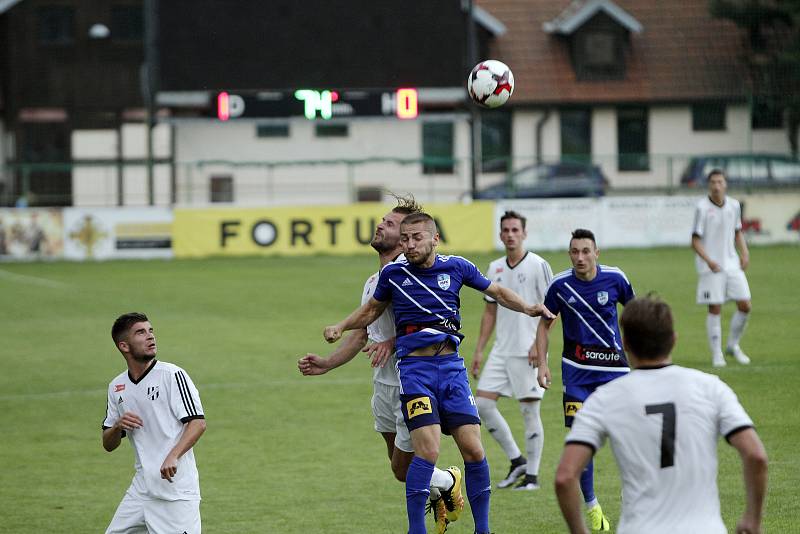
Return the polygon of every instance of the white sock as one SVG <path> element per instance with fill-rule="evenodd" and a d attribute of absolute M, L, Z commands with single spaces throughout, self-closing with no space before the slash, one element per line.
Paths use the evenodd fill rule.
<path fill-rule="evenodd" d="M 534 401 L 532 402 L 520 402 L 520 408 L 523 417 L 525 432 L 525 444 L 527 459 L 526 474 L 533 475 L 538 475 L 541 460 L 544 441 L 544 431 L 540 416 L 540 401 Z"/>
<path fill-rule="evenodd" d="M 515 442 L 509 426 L 497 408 L 497 401 L 478 396 L 476 399 L 476 404 L 481 418 L 491 435 L 500 445 L 510 460 L 521 456 L 520 450 Z"/>
<path fill-rule="evenodd" d="M 434 468 L 431 480 L 431 486 L 440 490 L 449 490 L 453 486 L 454 482 L 454 478 L 448 471 L 442 470 L 434 466 Z"/>
<path fill-rule="evenodd" d="M 589 509 L 599 504 L 599 502 L 597 498 L 596 497 L 590 501 L 585 503 L 585 504 L 588 510 Z"/>
<path fill-rule="evenodd" d="M 730 328 L 727 344 L 728 347 L 732 348 L 739 344 L 739 342 L 746 327 L 749 316 L 749 313 L 745 313 L 737 310 L 731 319 Z"/>
<path fill-rule="evenodd" d="M 721 327 L 721 315 L 717 315 L 709 313 L 707 316 L 706 325 L 707 335 L 709 346 L 711 351 L 712 357 L 717 356 L 722 354 L 721 335 L 722 328 Z"/>

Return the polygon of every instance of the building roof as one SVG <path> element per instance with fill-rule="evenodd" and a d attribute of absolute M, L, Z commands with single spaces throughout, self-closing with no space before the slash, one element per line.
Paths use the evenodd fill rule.
<path fill-rule="evenodd" d="M 554 19 L 543 24 L 543 30 L 548 33 L 555 33 L 569 35 L 586 22 L 600 12 L 604 12 L 618 23 L 629 31 L 637 33 L 642 32 L 642 25 L 633 17 L 613 2 L 609 0 L 573 0 L 569 6 Z"/>
<path fill-rule="evenodd" d="M 745 34 L 729 20 L 715 19 L 710 15 L 707 0 L 618 0 L 614 1 L 577 0 L 477 0 L 481 6 L 505 25 L 508 31 L 491 42 L 491 57 L 503 61 L 512 68 L 515 78 L 514 105 L 547 105 L 558 104 L 686 102 L 709 100 L 745 100 L 747 92 L 747 72 L 744 60 Z M 568 38 L 562 34 L 570 34 L 601 11 L 630 31 L 625 57 L 626 66 L 624 79 L 612 81 L 578 81 L 571 61 Z M 549 23 L 554 31 L 550 34 L 543 28 Z M 632 31 L 639 24 L 640 32 Z"/>
<path fill-rule="evenodd" d="M 22 0 L 0 0 L 0 15 L 1 15 L 10 9 L 15 5 L 21 1 Z"/>

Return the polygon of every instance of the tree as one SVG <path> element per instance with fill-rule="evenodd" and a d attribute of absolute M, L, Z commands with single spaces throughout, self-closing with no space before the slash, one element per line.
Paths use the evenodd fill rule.
<path fill-rule="evenodd" d="M 784 115 L 788 139 L 793 155 L 798 156 L 798 128 L 800 124 L 800 0 L 711 0 L 711 16 L 730 20 L 745 30 L 747 37 L 747 48 L 746 59 L 750 74 L 750 80 L 753 99 L 771 109 L 779 110 Z"/>

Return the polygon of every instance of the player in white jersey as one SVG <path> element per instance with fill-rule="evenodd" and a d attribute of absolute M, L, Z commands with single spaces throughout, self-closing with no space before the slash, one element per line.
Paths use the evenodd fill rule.
<path fill-rule="evenodd" d="M 157 349 L 153 328 L 145 314 L 129 313 L 118 317 L 112 328 L 112 338 L 125 359 L 128 369 L 110 382 L 108 389 L 107 413 L 103 423 L 102 444 L 109 453 L 120 445 L 122 437 L 128 437 L 135 452 L 135 475 L 105 533 L 201 534 L 199 477 L 192 448 L 206 429 L 204 413 L 197 389 L 185 371 L 178 366 L 155 360 Z"/>
<path fill-rule="evenodd" d="M 476 402 L 481 419 L 493 438 L 499 443 L 511 462 L 506 478 L 497 483 L 498 488 L 508 488 L 524 475 L 514 490 L 533 490 L 539 488 L 538 475 L 544 440 L 544 433 L 540 415 L 540 403 L 545 391 L 537 383 L 537 369 L 529 365 L 529 353 L 533 350 L 539 319 L 499 307 L 494 299 L 485 295 L 486 304 L 471 366 L 472 376 L 477 378 L 483 358 L 484 348 L 496 326 L 495 341 L 477 385 Z M 526 302 L 542 302 L 553 275 L 550 265 L 541 257 L 524 249 L 524 242 L 527 236 L 525 217 L 514 211 L 506 211 L 500 219 L 500 237 L 507 255 L 492 261 L 485 276 L 492 281 L 503 285 L 518 293 Z M 522 455 L 509 426 L 497 407 L 497 399 L 501 396 L 518 399 L 524 423 L 526 456 Z"/>
<path fill-rule="evenodd" d="M 742 231 L 740 202 L 726 195 L 727 187 L 725 175 L 721 170 L 715 169 L 708 174 L 709 195 L 697 204 L 692 234 L 692 247 L 696 253 L 696 266 L 699 277 L 697 289 L 697 303 L 708 305 L 706 324 L 707 335 L 712 357 L 712 366 L 721 367 L 726 365 L 722 349 L 722 336 L 721 317 L 722 305 L 728 300 L 735 300 L 737 309 L 731 321 L 726 353 L 742 364 L 748 364 L 751 360 L 740 348 L 739 343 L 747 323 L 751 307 L 751 294 L 744 271 L 749 263 L 749 251 Z"/>
<path fill-rule="evenodd" d="M 579 475 L 593 455 L 608 439 L 621 474 L 622 486 L 622 513 L 616 533 L 621 534 L 723 534 L 727 532 L 721 517 L 717 481 L 717 441 L 721 435 L 739 452 L 742 461 L 747 505 L 736 530 L 739 534 L 761 533 L 761 522 L 767 483 L 767 456 L 751 421 L 732 390 L 716 376 L 671 364 L 670 353 L 676 340 L 670 306 L 654 297 L 636 298 L 626 305 L 621 318 L 623 345 L 633 371 L 598 388 L 586 401 L 577 413 L 556 474 L 556 492 L 563 513 L 572 534 L 587 534 L 580 512 Z"/>
<path fill-rule="evenodd" d="M 403 418 L 400 397 L 400 384 L 396 365 L 397 359 L 394 351 L 395 335 L 394 313 L 389 308 L 365 329 L 355 330 L 326 358 L 310 352 L 298 361 L 298 368 L 303 375 L 310 376 L 321 375 L 350 361 L 362 350 L 372 358 L 373 376 L 373 396 L 371 401 L 375 428 L 385 440 L 393 473 L 398 481 L 405 482 L 409 465 L 415 455 L 410 434 Z M 400 223 L 406 215 L 421 211 L 421 207 L 410 197 L 397 197 L 398 205 L 385 215 L 376 230 L 371 245 L 378 253 L 381 268 L 402 256 L 400 241 Z M 445 531 L 448 523 L 445 506 L 440 493 L 452 489 L 457 475 L 435 467 L 431 485 L 431 508 L 434 513 L 437 530 L 440 534 Z M 378 273 L 374 273 L 365 283 L 361 298 L 362 305 L 372 297 L 378 280 Z"/>

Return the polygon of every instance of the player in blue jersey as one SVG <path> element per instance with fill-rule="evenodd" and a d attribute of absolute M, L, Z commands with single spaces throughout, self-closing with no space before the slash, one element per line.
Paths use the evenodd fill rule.
<path fill-rule="evenodd" d="M 566 427 L 571 427 L 574 415 L 589 395 L 598 387 L 630 371 L 624 354 L 618 322 L 617 304 L 624 305 L 634 298 L 634 291 L 623 271 L 618 268 L 597 264 L 599 252 L 593 232 L 578 228 L 571 235 L 569 254 L 573 268 L 555 275 L 545 295 L 545 306 L 555 314 L 561 314 L 564 346 L 562 356 L 563 403 Z M 593 480 L 593 464 L 591 461 L 581 475 L 580 483 L 592 531 L 609 531 L 610 526 L 594 493 Z M 547 360 L 549 332 L 554 320 L 543 318 L 537 327 L 536 349 L 531 356 L 531 363 L 538 367 L 539 384 L 545 388 L 550 386 L 551 375 Z"/>
<path fill-rule="evenodd" d="M 415 455 L 409 467 L 406 479 L 406 492 L 410 534 L 425 534 L 425 509 L 433 467 L 438 457 L 442 431 L 453 436 L 465 461 L 465 484 L 477 533 L 489 533 L 489 503 L 491 487 L 489 471 L 480 437 L 480 421 L 462 358 L 458 352 L 460 341 L 459 291 L 464 285 L 483 292 L 505 307 L 533 316 L 554 317 L 542 304 L 527 304 L 516 293 L 489 280 L 470 262 L 460 257 L 435 254 L 439 236 L 434 220 L 424 212 L 406 216 L 401 225 L 401 241 L 405 258 L 387 265 L 382 269 L 372 298 L 342 321 L 325 329 L 325 340 L 335 343 L 345 330 L 363 328 L 374 320 L 391 304 L 395 315 L 396 343 L 403 415 L 411 434 Z M 452 490 L 443 495 L 450 521 L 457 519 L 463 506 L 459 479 Z"/>

